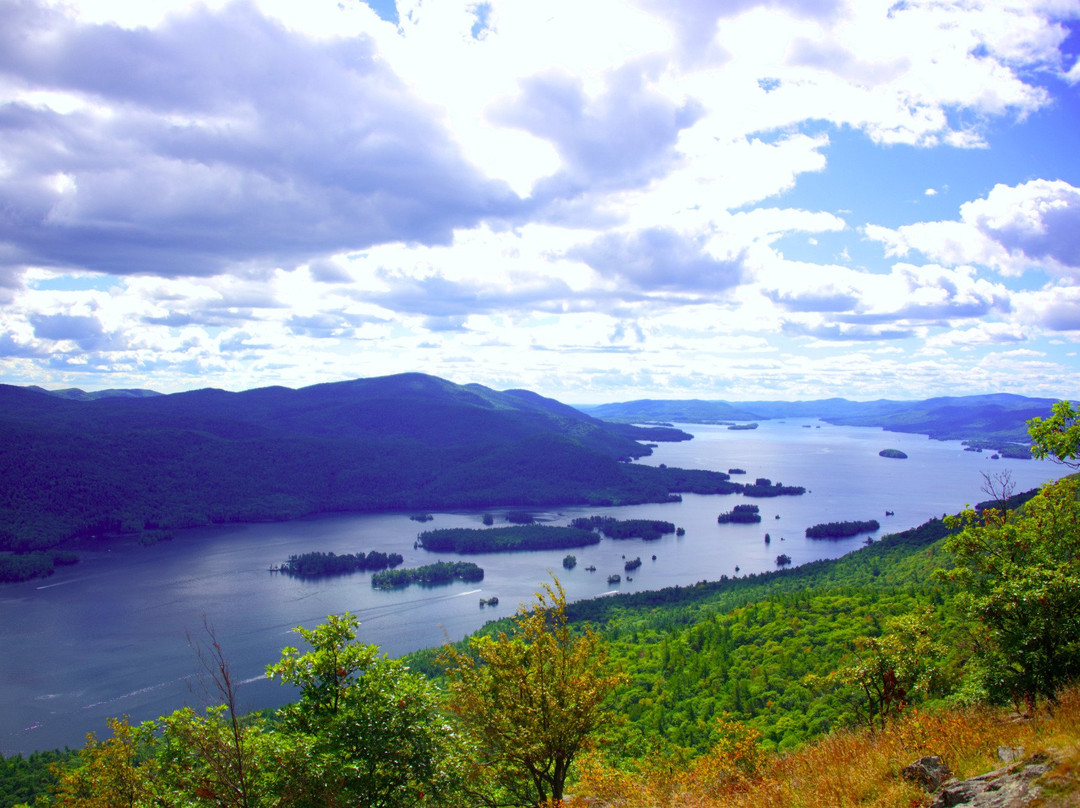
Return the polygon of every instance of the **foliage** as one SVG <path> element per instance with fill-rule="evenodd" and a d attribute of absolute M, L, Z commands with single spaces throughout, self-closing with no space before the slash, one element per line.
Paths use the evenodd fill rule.
<path fill-rule="evenodd" d="M 456 580 L 468 582 L 478 582 L 484 579 L 484 570 L 474 563 L 468 562 L 440 562 L 418 567 L 383 571 L 373 574 L 371 581 L 373 587 L 383 589 L 398 588 L 417 583 L 430 586 L 448 584 Z"/>
<path fill-rule="evenodd" d="M 474 637 L 464 650 L 447 645 L 441 657 L 449 678 L 449 708 L 478 746 L 481 766 L 497 771 L 496 783 L 521 805 L 561 800 L 571 764 L 609 717 L 600 707 L 622 678 L 606 670 L 606 646 L 588 626 L 576 634 L 567 623 L 565 593 L 558 581 L 543 587 L 532 610 L 522 607 L 513 620 L 513 633 Z"/>
<path fill-rule="evenodd" d="M 833 522 L 817 524 L 806 528 L 805 535 L 808 538 L 818 539 L 823 538 L 842 538 L 854 536 L 860 533 L 871 533 L 880 529 L 880 523 L 876 520 L 868 520 L 864 521 L 853 521 Z"/>
<path fill-rule="evenodd" d="M 859 638 L 856 642 L 856 660 L 838 671 L 840 679 L 857 687 L 865 697 L 859 707 L 860 716 L 867 727 L 884 729 L 889 719 L 899 714 L 904 708 L 928 695 L 937 695 L 942 679 L 940 664 L 945 654 L 943 647 L 933 637 L 935 628 L 931 610 L 920 610 L 892 618 L 886 622 L 884 635 Z"/>
<path fill-rule="evenodd" d="M 959 585 L 961 602 L 982 625 L 983 634 L 979 649 L 985 668 L 985 685 L 993 698 L 1022 700 L 1032 707 L 1038 698 L 1054 699 L 1057 690 L 1080 675 L 1080 505 L 1077 501 L 1078 480 L 1067 478 L 1046 486 L 1025 504 L 1022 511 L 1010 513 L 993 507 L 982 511 L 968 509 L 950 523 L 963 529 L 948 540 L 947 546 L 956 563 L 946 575 Z"/>
<path fill-rule="evenodd" d="M 464 554 L 570 548 L 586 546 L 599 543 L 600 539 L 594 532 L 573 527 L 558 527 L 546 525 L 526 525 L 513 527 L 487 529 L 447 528 L 421 532 L 417 539 L 424 549 L 435 552 L 452 552 Z"/>
<path fill-rule="evenodd" d="M 1077 454 L 1080 447 L 1080 410 L 1074 408 L 1071 402 L 1059 401 L 1053 405 L 1051 417 L 1046 418 L 1036 417 L 1028 421 L 1028 430 L 1032 440 L 1031 455 L 1038 459 L 1045 459 L 1049 457 L 1074 468 L 1080 468 L 1080 464 L 1077 460 Z"/>
<path fill-rule="evenodd" d="M 87 736 L 86 744 L 76 755 L 74 762 L 60 768 L 53 794 L 55 799 L 51 804 L 72 808 L 133 808 L 152 804 L 151 789 L 154 765 L 147 751 L 153 737 L 149 726 L 132 727 L 125 719 L 110 718 L 107 722 L 113 736 L 100 742 L 92 733 Z"/>
<path fill-rule="evenodd" d="M 56 783 L 56 765 L 70 757 L 73 753 L 55 750 L 34 752 L 25 758 L 21 755 L 0 758 L 0 808 L 11 808 L 16 804 L 31 801 L 35 795 L 46 791 Z"/>
<path fill-rule="evenodd" d="M 283 649 L 281 661 L 267 668 L 267 675 L 299 687 L 300 700 L 279 712 L 284 730 L 310 748 L 310 780 L 319 805 L 363 805 L 375 808 L 400 808 L 436 798 L 457 784 L 455 738 L 437 712 L 434 689 L 423 677 L 409 671 L 404 664 L 381 655 L 376 646 L 356 643 L 357 619 L 348 613 L 331 617 L 316 629 L 295 629 L 312 648 L 304 654 L 291 647 Z"/>

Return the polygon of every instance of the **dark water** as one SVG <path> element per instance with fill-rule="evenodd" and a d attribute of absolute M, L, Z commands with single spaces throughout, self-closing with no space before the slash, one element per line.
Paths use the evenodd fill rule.
<path fill-rule="evenodd" d="M 277 524 L 246 525 L 184 531 L 173 540 L 147 549 L 131 545 L 81 552 L 81 563 L 46 580 L 0 588 L 0 753 L 81 745 L 86 731 L 105 735 L 105 717 L 126 715 L 135 722 L 165 714 L 186 703 L 199 706 L 196 658 L 186 639 L 205 640 L 204 617 L 212 625 L 239 682 L 242 707 L 276 706 L 290 699 L 290 690 L 262 678 L 266 665 L 277 659 L 283 646 L 296 643 L 291 627 L 316 625 L 329 614 L 349 610 L 361 618 L 360 637 L 394 656 L 464 636 L 487 620 L 509 614 L 555 572 L 573 599 L 682 584 L 729 575 L 774 569 L 776 554 L 787 553 L 795 563 L 842 555 L 862 545 L 863 537 L 839 541 L 805 540 L 805 527 L 825 521 L 878 519 L 883 533 L 904 529 L 986 498 L 980 473 L 1010 469 L 1021 491 L 1063 474 L 1063 468 L 1045 462 L 997 460 L 919 436 L 791 421 L 763 424 L 753 432 L 691 425 L 694 441 L 662 445 L 644 463 L 723 470 L 744 467 L 749 482 L 759 476 L 810 489 L 805 496 L 757 500 L 765 519 L 758 525 L 716 525 L 716 515 L 745 500 L 738 496 L 685 496 L 683 503 L 602 509 L 564 508 L 536 514 L 559 525 L 582 513 L 665 519 L 685 528 L 686 535 L 653 542 L 603 540 L 598 546 L 573 550 L 579 566 L 568 572 L 560 564 L 567 551 L 469 556 L 487 572 L 484 582 L 388 592 L 372 590 L 368 573 L 306 582 L 267 571 L 293 553 L 315 550 L 341 553 L 376 550 L 401 552 L 407 567 L 455 557 L 413 549 L 417 532 L 433 527 L 481 527 L 481 513 L 440 513 L 423 526 L 400 514 L 339 516 Z M 882 448 L 898 448 L 910 455 L 906 461 L 877 456 Z M 627 582 L 623 556 L 645 562 Z M 498 595 L 500 606 L 481 608 L 478 600 Z M 607 585 L 608 573 L 623 574 L 620 586 Z"/>

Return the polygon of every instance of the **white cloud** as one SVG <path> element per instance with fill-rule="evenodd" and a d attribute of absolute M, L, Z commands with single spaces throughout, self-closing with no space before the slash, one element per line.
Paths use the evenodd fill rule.
<path fill-rule="evenodd" d="M 902 256 L 916 250 L 931 259 L 950 265 L 969 263 L 990 267 L 1008 274 L 1018 274 L 1033 268 L 1044 268 L 1068 277 L 1080 278 L 1080 190 L 1064 181 L 1033 180 L 1017 186 L 996 185 L 985 198 L 963 203 L 958 221 L 924 222 L 892 229 L 876 226 L 866 226 L 867 237 L 885 244 L 887 255 Z"/>

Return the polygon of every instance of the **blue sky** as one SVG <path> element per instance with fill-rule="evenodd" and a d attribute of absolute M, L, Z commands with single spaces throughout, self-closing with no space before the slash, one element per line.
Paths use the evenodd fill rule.
<path fill-rule="evenodd" d="M 1079 398 L 1080 288 L 1080 0 L 637 0 L 464 2 L 457 0 L 161 2 L 0 0 L 0 382 L 90 389 L 294 386 L 414 370 L 502 389 L 527 388 L 574 404 L 650 398 L 905 398 L 995 392 Z"/>

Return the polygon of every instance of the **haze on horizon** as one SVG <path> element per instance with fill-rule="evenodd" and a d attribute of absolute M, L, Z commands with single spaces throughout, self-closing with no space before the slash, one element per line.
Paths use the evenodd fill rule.
<path fill-rule="evenodd" d="M 568 402 L 589 403 L 645 398 L 768 400 L 911 398 L 996 392 L 1075 399 L 1080 335 L 1080 0 L 731 0 L 464 1 L 257 0 L 136 3 L 119 0 L 0 0 L 0 382 L 56 388 L 243 389 L 279 384 L 291 387 L 413 370 L 499 389 L 524 388 Z"/>

